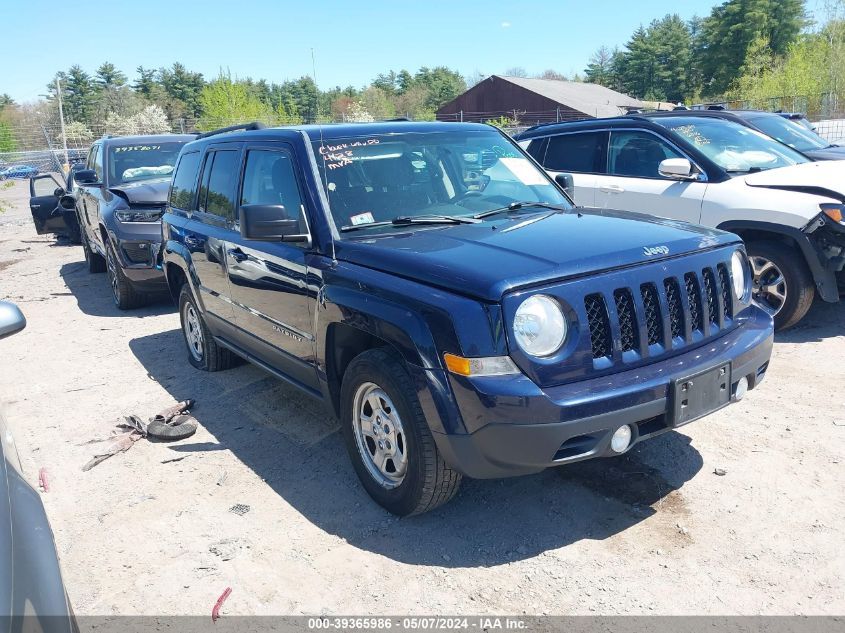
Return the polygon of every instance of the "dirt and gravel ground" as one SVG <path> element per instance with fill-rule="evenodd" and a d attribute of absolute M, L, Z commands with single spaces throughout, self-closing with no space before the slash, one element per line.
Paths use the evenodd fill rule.
<path fill-rule="evenodd" d="M 25 184 L 0 185 L 0 199 L 9 203 L 0 217 L 0 298 L 17 302 L 28 318 L 27 330 L 0 343 L 0 398 L 29 479 L 34 483 L 42 466 L 49 472 L 50 491 L 42 495 L 54 530 L 68 591 L 77 614 L 207 614 L 225 586 L 234 589 L 222 612 L 228 614 L 840 614 L 845 611 L 843 534 L 845 530 L 843 373 L 845 306 L 816 305 L 802 326 L 778 337 L 767 380 L 742 402 L 672 434 L 645 443 L 626 457 L 572 466 L 534 476 L 502 481 L 467 481 L 458 497 L 445 507 L 422 517 L 397 520 L 372 503 L 357 483 L 333 416 L 301 394 L 248 365 L 213 375 L 189 367 L 176 313 L 167 302 L 123 314 L 112 305 L 105 276 L 86 273 L 81 249 L 36 236 L 29 217 Z M 183 398 L 195 398 L 201 427 L 195 437 L 173 444 L 144 441 L 84 474 L 80 468 L 98 448 L 83 442 L 109 435 L 118 417 L 132 412 L 146 417 Z M 250 506 L 242 516 L 228 510 L 237 503 Z"/>

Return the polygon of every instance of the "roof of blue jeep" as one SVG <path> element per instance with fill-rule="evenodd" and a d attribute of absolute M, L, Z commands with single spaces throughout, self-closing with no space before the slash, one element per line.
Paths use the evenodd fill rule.
<path fill-rule="evenodd" d="M 492 130 L 490 125 L 475 123 L 440 122 L 385 121 L 369 123 L 350 123 L 310 124 L 228 132 L 203 137 L 199 142 L 218 142 L 225 141 L 290 137 L 292 133 L 306 132 L 312 140 L 330 140 L 354 137 L 371 136 L 398 133 L 420 133 L 443 132 L 459 129 Z"/>

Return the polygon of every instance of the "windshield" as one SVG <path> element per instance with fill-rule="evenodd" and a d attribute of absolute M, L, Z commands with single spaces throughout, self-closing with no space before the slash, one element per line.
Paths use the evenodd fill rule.
<path fill-rule="evenodd" d="M 777 115 L 766 115 L 755 117 L 748 117 L 748 121 L 769 136 L 802 152 L 826 148 L 829 144 L 816 134 L 797 122 Z"/>
<path fill-rule="evenodd" d="M 156 143 L 115 146 L 109 148 L 108 169 L 109 182 L 111 186 L 156 178 L 167 177 L 171 175 L 178 155 L 183 143 L 177 142 Z"/>
<path fill-rule="evenodd" d="M 778 168 L 809 162 L 805 156 L 757 131 L 736 123 L 722 119 L 699 117 L 654 118 L 653 120 L 682 137 L 727 172 L 740 173 Z"/>
<path fill-rule="evenodd" d="M 549 210 L 535 207 L 529 203 L 560 205 L 568 209 L 571 205 L 542 170 L 538 168 L 511 142 L 493 129 L 421 133 L 398 133 L 313 141 L 313 148 L 335 222 L 339 228 L 356 227 L 410 217 L 430 216 L 466 218 L 512 205 L 522 213 Z M 378 225 L 371 230 L 392 231 L 395 227 Z"/>

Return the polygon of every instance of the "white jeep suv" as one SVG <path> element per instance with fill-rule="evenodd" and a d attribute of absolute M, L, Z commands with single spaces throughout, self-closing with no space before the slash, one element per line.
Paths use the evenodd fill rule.
<path fill-rule="evenodd" d="M 754 273 L 754 296 L 757 302 L 774 316 L 776 328 L 783 329 L 796 324 L 808 311 L 816 293 L 825 301 L 838 302 L 840 287 L 845 286 L 845 161 L 813 162 L 804 155 L 756 131 L 703 111 L 678 111 L 541 125 L 525 131 L 515 139 L 565 187 L 579 206 L 629 210 L 716 227 L 736 233 L 745 240 Z"/>

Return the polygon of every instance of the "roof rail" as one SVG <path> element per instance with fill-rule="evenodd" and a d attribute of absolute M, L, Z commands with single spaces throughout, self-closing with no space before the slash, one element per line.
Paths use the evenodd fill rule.
<path fill-rule="evenodd" d="M 196 137 L 199 139 L 210 137 L 219 134 L 242 130 L 258 130 L 265 129 L 266 125 L 257 121 L 253 121 L 253 122 L 235 125 L 222 128 L 200 134 Z"/>

